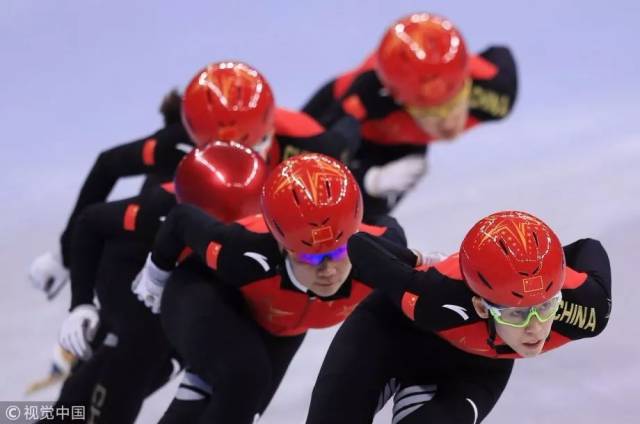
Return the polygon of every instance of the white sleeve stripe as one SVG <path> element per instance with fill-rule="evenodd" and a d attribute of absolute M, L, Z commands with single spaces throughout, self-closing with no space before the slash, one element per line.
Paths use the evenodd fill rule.
<path fill-rule="evenodd" d="M 385 385 L 383 391 L 380 393 L 376 409 L 376 413 L 380 411 L 391 397 L 392 397 L 397 389 L 396 380 L 395 378 L 391 378 Z"/>
<path fill-rule="evenodd" d="M 418 404 L 403 410 L 399 413 L 393 415 L 392 424 L 396 424 L 400 422 L 400 420 L 401 420 L 418 409 L 423 405 L 423 403 L 419 403 L 421 404 Z"/>
<path fill-rule="evenodd" d="M 415 393 L 428 392 L 435 392 L 437 388 L 437 385 L 415 385 L 409 386 L 403 388 L 398 391 L 395 397 L 396 401 L 404 397 Z"/>
<path fill-rule="evenodd" d="M 186 401 L 196 401 L 201 400 L 206 398 L 206 396 L 200 392 L 195 391 L 180 385 L 176 393 L 175 399 Z"/>
<path fill-rule="evenodd" d="M 434 395 L 436 391 L 434 390 L 426 390 L 424 391 L 411 393 L 407 394 L 403 394 L 399 393 L 394 397 L 394 402 L 398 403 L 406 399 L 412 398 L 419 395 L 427 394 Z"/>
<path fill-rule="evenodd" d="M 474 419 L 473 424 L 476 424 L 478 417 L 478 411 L 477 407 L 473 401 L 469 398 L 465 398 L 471 405 L 473 409 L 474 413 Z"/>
<path fill-rule="evenodd" d="M 419 395 L 417 394 L 410 397 L 411 398 L 406 398 L 400 401 L 395 403 L 393 409 L 394 415 L 400 412 L 407 407 L 413 405 L 419 404 L 421 405 L 431 400 L 434 396 L 434 394 L 423 394 Z"/>
<path fill-rule="evenodd" d="M 200 377 L 198 375 L 191 372 L 185 372 L 184 376 L 181 382 L 181 385 L 189 386 L 194 387 L 206 393 L 211 394 L 212 392 L 212 387 Z"/>

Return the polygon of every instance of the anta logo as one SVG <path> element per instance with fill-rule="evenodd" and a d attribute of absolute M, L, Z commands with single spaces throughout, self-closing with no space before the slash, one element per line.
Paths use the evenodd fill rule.
<path fill-rule="evenodd" d="M 588 307 L 562 300 L 559 308 L 554 320 L 558 322 L 563 322 L 570 325 L 575 326 L 583 330 L 588 330 L 595 333 L 597 323 L 596 316 L 596 310 L 592 307 Z"/>
<path fill-rule="evenodd" d="M 450 310 L 456 313 L 461 316 L 464 321 L 465 319 L 465 321 L 469 319 L 466 308 L 462 307 L 463 306 L 448 304 L 443 304 L 442 307 Z"/>
<path fill-rule="evenodd" d="M 175 145 L 175 149 L 181 151 L 185 153 L 189 153 L 190 151 L 194 149 L 194 146 L 190 144 L 186 143 L 178 143 Z"/>
<path fill-rule="evenodd" d="M 245 252 L 244 255 L 245 256 L 250 258 L 257 262 L 263 269 L 266 273 L 267 272 L 271 269 L 270 268 L 267 257 L 261 254 L 254 252 Z"/>

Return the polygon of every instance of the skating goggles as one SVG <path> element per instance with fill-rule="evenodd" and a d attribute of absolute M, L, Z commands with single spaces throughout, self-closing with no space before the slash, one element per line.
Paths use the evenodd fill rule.
<path fill-rule="evenodd" d="M 310 265 L 316 266 L 322 263 L 324 260 L 337 261 L 344 259 L 347 255 L 347 246 L 343 245 L 333 250 L 326 252 L 316 254 L 300 253 L 292 253 L 297 261 Z"/>
<path fill-rule="evenodd" d="M 543 303 L 532 307 L 501 307 L 493 305 L 482 299 L 482 302 L 489 311 L 491 315 L 498 323 L 514 327 L 521 328 L 526 327 L 534 315 L 540 322 L 544 322 L 548 321 L 554 317 L 560 305 L 562 298 L 561 292 L 558 292 L 556 295 Z"/>
<path fill-rule="evenodd" d="M 425 107 L 406 105 L 405 108 L 408 113 L 415 119 L 422 119 L 435 117 L 436 118 L 443 118 L 447 116 L 461 103 L 469 98 L 472 84 L 471 79 L 467 79 L 462 89 L 451 99 L 445 103 L 440 105 Z"/>

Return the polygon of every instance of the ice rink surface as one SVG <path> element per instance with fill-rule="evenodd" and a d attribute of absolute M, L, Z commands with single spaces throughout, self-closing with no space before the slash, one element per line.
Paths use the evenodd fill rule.
<path fill-rule="evenodd" d="M 153 132 L 161 123 L 156 110 L 162 96 L 171 86 L 181 86 L 207 61 L 241 58 L 257 67 L 270 79 L 280 105 L 296 108 L 327 78 L 356 65 L 375 46 L 386 25 L 405 13 L 429 9 L 449 16 L 462 30 L 473 52 L 492 44 L 510 45 L 518 61 L 521 85 L 514 113 L 504 122 L 476 128 L 455 142 L 435 144 L 429 153 L 430 173 L 395 212 L 414 247 L 453 253 L 468 228 L 480 217 L 500 209 L 527 209 L 550 224 L 566 244 L 584 236 L 600 239 L 610 255 L 613 272 L 613 311 L 608 328 L 597 338 L 579 341 L 535 359 L 519 361 L 506 391 L 485 423 L 521 422 L 640 423 L 640 362 L 638 280 L 634 275 L 640 237 L 640 129 L 637 39 L 640 8 L 638 2 L 555 1 L 525 2 L 492 1 L 333 1 L 198 2 L 5 0 L 0 3 L 0 50 L 2 54 L 0 112 L 2 187 L 0 191 L 1 210 L 0 267 L 2 274 L 0 341 L 0 400 L 56 399 L 57 387 L 26 398 L 25 385 L 46 373 L 51 349 L 69 302 L 68 292 L 51 303 L 29 286 L 25 276 L 29 262 L 38 254 L 55 247 L 83 178 L 100 150 Z M 334 330 L 310 332 L 261 424 L 303 424 L 314 379 Z M 154 423 L 171 399 L 173 387 L 168 387 L 147 401 L 138 422 Z M 136 179 L 119 183 L 114 198 L 134 193 L 140 182 Z M 381 413 L 374 423 L 390 423 L 389 413 Z"/>

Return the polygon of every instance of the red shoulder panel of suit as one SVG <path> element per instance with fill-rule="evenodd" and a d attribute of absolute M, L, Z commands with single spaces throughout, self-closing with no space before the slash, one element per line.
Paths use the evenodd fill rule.
<path fill-rule="evenodd" d="M 277 108 L 275 112 L 275 130 L 276 136 L 301 137 L 311 137 L 316 136 L 325 131 L 324 127 L 309 115 L 303 112 L 295 111 L 283 108 Z"/>
<path fill-rule="evenodd" d="M 342 97 L 353 82 L 359 75 L 373 68 L 375 63 L 375 55 L 376 54 L 372 53 L 364 60 L 365 61 L 356 68 L 346 72 L 336 78 L 333 88 L 333 94 L 335 99 Z"/>
<path fill-rule="evenodd" d="M 582 285 L 587 279 L 588 275 L 582 272 L 578 272 L 568 267 L 566 267 L 565 281 L 563 285 L 563 289 L 574 289 Z"/>
<path fill-rule="evenodd" d="M 275 336 L 291 336 L 301 334 L 312 328 L 324 328 L 332 326 L 344 321 L 360 302 L 370 293 L 372 289 L 359 281 L 353 280 L 350 296 L 344 298 L 328 301 L 315 297 L 310 297 L 305 293 L 281 288 L 281 276 L 278 275 L 252 282 L 241 287 L 240 289 L 249 306 L 252 315 L 259 325 Z"/>
<path fill-rule="evenodd" d="M 456 327 L 436 333 L 454 346 L 464 351 L 473 354 L 493 358 L 516 359 L 522 357 L 516 353 L 497 353 L 488 343 L 489 333 L 486 320 L 470 324 Z M 571 341 L 568 337 L 552 330 L 548 339 L 545 343 L 542 352 L 546 352 L 561 346 Z M 495 347 L 505 344 L 500 337 L 496 336 L 494 343 Z"/>
<path fill-rule="evenodd" d="M 342 107 L 344 111 L 355 118 L 360 121 L 365 119 L 367 115 L 366 109 L 362 103 L 358 95 L 352 94 L 342 101 Z"/>
<path fill-rule="evenodd" d="M 470 74 L 473 79 L 482 80 L 489 80 L 494 78 L 498 73 L 499 69 L 496 65 L 489 61 L 478 55 L 472 55 L 470 62 Z"/>
<path fill-rule="evenodd" d="M 387 228 L 388 227 L 385 227 L 369 225 L 362 223 L 361 223 L 358 230 L 378 237 L 382 235 L 386 232 Z"/>
<path fill-rule="evenodd" d="M 434 265 L 435 269 L 442 274 L 452 279 L 463 280 L 459 265 L 459 253 L 454 253 L 442 261 Z"/>
<path fill-rule="evenodd" d="M 162 189 L 171 194 L 175 194 L 175 186 L 174 182 L 169 182 L 161 184 Z"/>
<path fill-rule="evenodd" d="M 244 227 L 248 230 L 252 232 L 259 233 L 269 233 L 269 230 L 266 224 L 262 215 L 257 213 L 256 215 L 252 215 L 241 219 L 236 222 Z"/>

